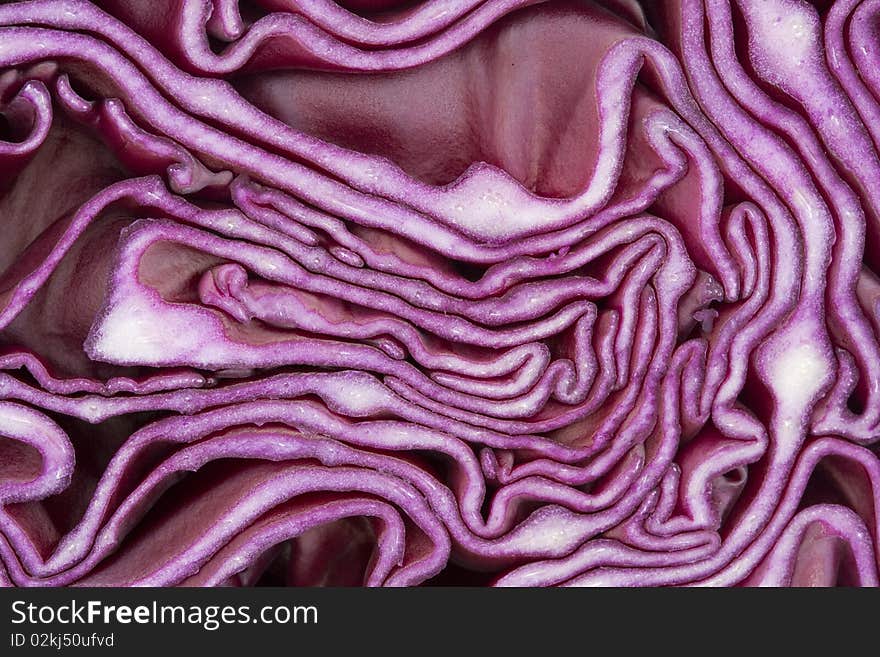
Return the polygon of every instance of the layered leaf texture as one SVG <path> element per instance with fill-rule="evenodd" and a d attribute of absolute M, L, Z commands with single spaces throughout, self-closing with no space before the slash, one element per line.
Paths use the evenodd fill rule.
<path fill-rule="evenodd" d="M 0 584 L 21 586 L 240 585 L 878 585 L 880 492 L 880 3 L 870 0 L 603 0 L 240 0 L 35 0 L 0 4 Z"/>

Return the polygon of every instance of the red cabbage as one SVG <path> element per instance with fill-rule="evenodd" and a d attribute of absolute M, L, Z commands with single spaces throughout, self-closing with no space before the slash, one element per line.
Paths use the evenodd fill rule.
<path fill-rule="evenodd" d="M 37 0 L 0 4 L 0 585 L 241 585 L 878 585 L 880 543 L 880 82 L 875 0 L 550 0 L 156 0 Z"/>

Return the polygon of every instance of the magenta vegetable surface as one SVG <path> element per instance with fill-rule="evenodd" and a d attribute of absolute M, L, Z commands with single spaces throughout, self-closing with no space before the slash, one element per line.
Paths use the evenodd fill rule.
<path fill-rule="evenodd" d="M 39 0 L 0 4 L 0 586 L 326 585 L 878 586 L 880 534 L 880 2 L 776 0 L 426 0 Z"/>

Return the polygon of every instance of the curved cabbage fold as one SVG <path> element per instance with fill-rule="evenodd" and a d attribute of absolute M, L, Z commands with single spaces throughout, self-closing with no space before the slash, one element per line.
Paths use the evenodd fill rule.
<path fill-rule="evenodd" d="M 880 81 L 875 0 L 665 0 L 661 2 L 493 0 L 159 0 L 155 2 L 37 0 L 0 6 L 0 585 L 237 585 L 854 585 L 877 586 L 880 558 Z"/>

